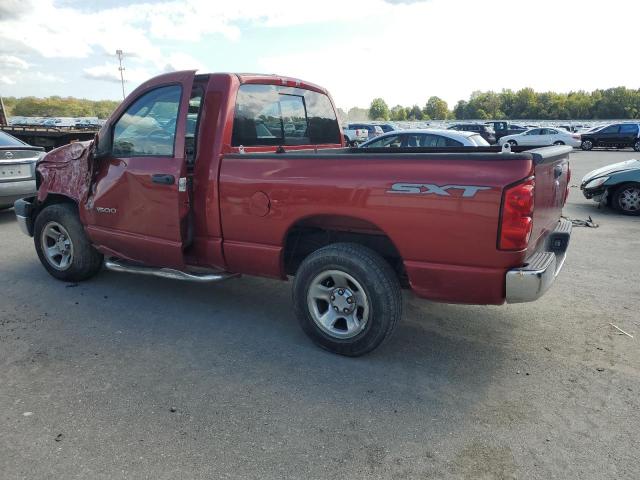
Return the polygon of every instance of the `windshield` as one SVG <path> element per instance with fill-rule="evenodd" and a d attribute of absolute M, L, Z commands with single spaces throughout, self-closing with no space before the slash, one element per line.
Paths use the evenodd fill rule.
<path fill-rule="evenodd" d="M 4 132 L 0 131 L 0 146 L 23 146 L 27 145 L 27 144 L 12 136 Z"/>

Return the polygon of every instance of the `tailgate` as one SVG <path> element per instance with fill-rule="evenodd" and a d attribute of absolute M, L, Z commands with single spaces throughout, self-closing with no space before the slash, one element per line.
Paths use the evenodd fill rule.
<path fill-rule="evenodd" d="M 535 174 L 535 204 L 533 222 L 533 229 L 528 250 L 530 254 L 536 250 L 546 237 L 556 226 L 561 216 L 570 177 L 569 156 L 573 149 L 568 146 L 554 146 L 536 149 L 526 152 L 533 155 Z"/>

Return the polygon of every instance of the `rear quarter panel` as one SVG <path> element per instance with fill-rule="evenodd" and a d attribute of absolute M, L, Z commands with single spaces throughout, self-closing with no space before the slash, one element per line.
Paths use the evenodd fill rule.
<path fill-rule="evenodd" d="M 227 266 L 232 271 L 277 277 L 284 277 L 281 257 L 284 240 L 290 228 L 300 220 L 314 216 L 334 215 L 363 220 L 375 225 L 390 238 L 402 257 L 413 288 L 419 295 L 436 300 L 471 303 L 502 303 L 505 271 L 510 267 L 521 264 L 526 252 L 498 252 L 496 244 L 503 187 L 527 177 L 533 172 L 531 156 L 512 153 L 493 160 L 470 160 L 470 154 L 440 154 L 427 157 L 423 154 L 296 156 L 286 155 L 233 155 L 222 158 L 220 177 L 220 206 Z M 389 193 L 391 185 L 398 182 L 444 185 L 469 185 L 490 187 L 469 198 L 462 197 L 462 190 L 449 190 L 450 195 Z M 268 203 L 268 208 L 262 210 L 256 202 Z M 473 285 L 465 276 L 469 271 L 473 274 Z M 475 284 L 484 280 L 485 286 Z"/>

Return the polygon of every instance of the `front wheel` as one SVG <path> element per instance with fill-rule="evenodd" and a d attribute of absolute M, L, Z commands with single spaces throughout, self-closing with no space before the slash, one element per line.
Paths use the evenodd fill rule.
<path fill-rule="evenodd" d="M 633 147 L 636 152 L 640 152 L 640 139 L 634 143 Z"/>
<path fill-rule="evenodd" d="M 372 351 L 391 335 L 402 315 L 402 296 L 399 281 L 391 266 L 378 254 L 369 248 L 357 244 L 337 243 L 319 249 L 307 257 L 298 269 L 293 286 L 293 299 L 297 316 L 303 330 L 318 345 L 334 353 L 356 357 Z"/>
<path fill-rule="evenodd" d="M 636 216 L 640 215 L 640 183 L 627 183 L 617 188 L 612 198 L 612 206 L 623 214 Z"/>
<path fill-rule="evenodd" d="M 557 141 L 553 143 L 553 145 L 557 146 L 561 146 L 566 144 L 562 141 Z"/>
<path fill-rule="evenodd" d="M 581 149 L 585 151 L 589 151 L 592 150 L 593 146 L 593 142 L 590 140 L 583 140 L 581 143 Z"/>
<path fill-rule="evenodd" d="M 508 142 L 506 143 L 508 143 L 513 147 L 517 146 L 519 144 L 514 140 L 508 140 Z"/>
<path fill-rule="evenodd" d="M 79 281 L 87 279 L 97 274 L 102 265 L 103 257 L 91 244 L 85 233 L 74 206 L 65 203 L 51 205 L 43 209 L 36 218 L 34 229 L 34 241 L 36 250 L 40 260 L 44 267 L 53 277 L 65 281 Z"/>

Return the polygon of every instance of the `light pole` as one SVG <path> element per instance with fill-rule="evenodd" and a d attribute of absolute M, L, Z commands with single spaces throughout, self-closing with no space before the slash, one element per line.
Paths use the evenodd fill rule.
<path fill-rule="evenodd" d="M 116 55 L 118 56 L 119 64 L 119 68 L 121 80 L 122 89 L 123 99 L 125 99 L 125 94 L 124 83 L 123 72 L 125 69 L 122 65 L 123 54 L 122 50 L 118 49 L 117 51 L 116 49 Z"/>

